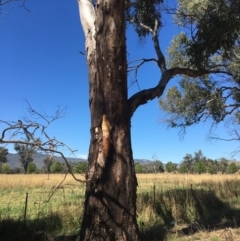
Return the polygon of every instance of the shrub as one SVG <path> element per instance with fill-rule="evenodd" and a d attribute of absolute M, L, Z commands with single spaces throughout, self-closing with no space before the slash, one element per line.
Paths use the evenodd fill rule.
<path fill-rule="evenodd" d="M 171 162 L 168 162 L 165 167 L 166 171 L 170 173 L 176 171 L 177 169 L 177 165 Z"/>
<path fill-rule="evenodd" d="M 1 172 L 4 174 L 9 174 L 11 171 L 11 169 L 9 165 L 5 163 L 2 164 L 2 168 Z"/>
<path fill-rule="evenodd" d="M 139 163 L 135 163 L 135 172 L 138 173 L 143 173 L 143 166 Z"/>
<path fill-rule="evenodd" d="M 228 165 L 227 169 L 227 173 L 228 173 L 232 174 L 237 172 L 239 168 L 238 167 L 235 163 L 232 163 Z"/>
<path fill-rule="evenodd" d="M 81 162 L 77 164 L 74 168 L 74 172 L 79 173 L 85 173 L 87 169 L 87 163 L 85 162 Z"/>
<path fill-rule="evenodd" d="M 63 170 L 63 166 L 59 161 L 55 161 L 51 166 L 50 168 L 50 172 L 53 173 L 61 173 Z"/>
<path fill-rule="evenodd" d="M 35 163 L 32 162 L 28 164 L 27 171 L 28 174 L 34 173 L 36 171 L 37 167 Z"/>

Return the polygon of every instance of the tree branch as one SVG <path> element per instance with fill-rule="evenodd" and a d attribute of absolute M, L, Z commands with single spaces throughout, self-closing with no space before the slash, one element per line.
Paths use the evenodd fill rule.
<path fill-rule="evenodd" d="M 154 47 L 158 60 L 157 62 L 160 69 L 162 73 L 167 70 L 166 65 L 165 57 L 164 56 L 161 50 L 158 37 L 159 23 L 158 19 L 155 19 L 155 25 L 153 29 L 146 25 L 138 21 L 134 20 L 130 20 L 131 23 L 136 24 L 140 26 L 144 29 L 148 31 L 152 34 L 152 38 L 154 45 Z"/>
<path fill-rule="evenodd" d="M 161 50 L 158 37 L 158 32 L 157 34 L 159 27 L 159 22 L 156 18 L 155 22 L 155 26 L 152 33 L 152 37 L 154 44 L 155 51 L 157 55 L 158 59 L 158 65 L 162 73 L 163 73 L 167 70 L 166 65 L 165 57 L 164 56 Z"/>
<path fill-rule="evenodd" d="M 2 130 L 0 137 L 0 144 L 18 144 L 30 146 L 35 147 L 44 152 L 48 154 L 52 154 L 54 153 L 60 155 L 63 159 L 68 169 L 68 171 L 73 177 L 77 181 L 83 182 L 81 180 L 76 178 L 72 172 L 71 167 L 68 162 L 67 159 L 62 152 L 57 149 L 60 147 L 64 147 L 68 149 L 72 153 L 76 152 L 68 146 L 64 143 L 59 141 L 55 137 L 51 138 L 49 136 L 46 132 L 47 127 L 54 121 L 62 117 L 65 112 L 64 110 L 58 108 L 55 114 L 50 117 L 44 113 L 44 114 L 41 113 L 32 109 L 31 105 L 27 101 L 28 105 L 28 111 L 30 115 L 35 117 L 40 118 L 46 122 L 46 125 L 39 123 L 31 121 L 28 117 L 24 119 L 28 122 L 24 124 L 20 119 L 16 122 L 12 122 L 4 121 L 0 120 L 0 122 L 8 126 Z"/>
<path fill-rule="evenodd" d="M 7 4 L 11 2 L 21 2 L 22 1 L 23 2 L 21 6 L 18 7 L 22 7 L 28 12 L 32 12 L 27 8 L 26 8 L 25 4 L 26 0 L 8 0 L 2 1 L 0 0 L 0 6 L 6 5 Z"/>
<path fill-rule="evenodd" d="M 218 73 L 232 75 L 224 71 L 204 70 L 196 70 L 185 68 L 180 68 L 176 67 L 165 71 L 162 75 L 159 82 L 155 87 L 143 90 L 135 94 L 128 99 L 129 109 L 129 116 L 131 117 L 139 106 L 142 105 L 146 104 L 148 101 L 153 99 L 157 97 L 159 98 L 163 93 L 170 79 L 179 74 L 180 75 L 185 75 L 191 77 L 197 77 L 202 76 L 207 74 Z"/>

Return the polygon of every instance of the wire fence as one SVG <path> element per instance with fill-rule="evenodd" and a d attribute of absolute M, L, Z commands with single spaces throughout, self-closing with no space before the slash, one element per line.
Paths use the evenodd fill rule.
<path fill-rule="evenodd" d="M 50 215 L 54 213 L 58 213 L 62 216 L 66 216 L 70 213 L 79 212 L 82 210 L 82 207 L 84 200 L 85 189 L 86 188 L 72 185 L 65 185 L 60 187 L 54 188 L 51 190 L 42 191 L 38 190 L 30 189 L 25 192 L 22 190 L 17 190 L 9 191 L 6 190 L 2 192 L 2 200 L 0 204 L 0 219 L 19 219 L 25 223 L 27 218 L 30 220 Z"/>

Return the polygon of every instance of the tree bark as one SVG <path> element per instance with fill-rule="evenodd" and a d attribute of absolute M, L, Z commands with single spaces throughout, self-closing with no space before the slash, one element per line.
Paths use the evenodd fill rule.
<path fill-rule="evenodd" d="M 113 0 L 99 0 L 96 5 L 94 38 L 95 44 L 89 44 L 86 46 L 89 71 L 90 104 L 91 116 L 91 139 L 88 159 L 89 165 L 86 177 L 87 182 L 86 187 L 84 210 L 83 218 L 80 235 L 80 241 L 93 240 L 98 240 L 111 241 L 120 240 L 135 241 L 139 240 L 138 235 L 138 229 L 136 217 L 136 192 L 137 182 L 134 167 L 132 152 L 130 130 L 130 117 L 128 108 L 127 91 L 127 78 L 126 55 L 125 32 L 125 23 L 124 16 L 125 0 L 111 1 Z M 96 46 L 95 52 L 87 46 Z M 85 27 L 85 37 L 89 32 Z"/>

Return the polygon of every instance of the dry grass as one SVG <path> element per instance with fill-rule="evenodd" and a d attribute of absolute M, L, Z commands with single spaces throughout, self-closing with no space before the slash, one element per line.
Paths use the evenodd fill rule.
<path fill-rule="evenodd" d="M 240 182 L 240 175 L 236 174 L 216 174 L 218 175 L 204 174 L 199 175 L 195 174 L 178 174 L 164 173 L 161 173 L 157 174 L 137 174 L 137 178 L 140 185 L 147 183 L 152 184 L 156 182 L 160 182 L 164 184 L 198 184 L 204 182 L 218 182 L 216 183 L 234 180 L 239 180 Z"/>
<path fill-rule="evenodd" d="M 202 226 L 196 233 L 180 236 L 182 228 L 189 226 L 192 222 L 201 220 L 204 217 L 209 220 L 222 215 L 232 215 L 235 211 L 239 216 L 240 202 L 240 175 L 214 175 L 206 174 L 202 175 L 170 174 L 138 174 L 138 198 L 137 202 L 139 227 L 143 233 L 147 232 L 148 240 L 161 240 L 158 235 L 159 229 L 155 234 L 154 227 L 160 226 L 164 227 L 166 240 L 173 241 L 208 240 L 212 241 L 231 240 L 226 238 L 231 233 L 233 237 L 232 241 L 237 241 L 240 236 L 240 231 L 236 228 L 228 232 L 225 229 L 217 229 L 213 232 L 207 228 Z M 41 228 L 45 228 L 47 232 L 64 233 L 68 232 L 72 233 L 76 233 L 80 225 L 84 195 L 84 183 L 76 182 L 70 174 L 64 181 L 64 174 L 56 174 L 48 176 L 47 174 L 40 175 L 0 175 L 0 193 L 1 197 L 0 208 L 0 220 L 8 219 L 23 220 L 26 192 L 28 195 L 27 220 L 29 225 L 38 220 L 36 227 L 41 222 Z M 177 223 L 173 229 L 170 224 L 173 220 Z M 77 178 L 84 180 L 83 175 L 77 175 Z M 57 188 L 62 181 L 61 187 Z M 234 227 L 238 227 L 237 223 Z M 226 226 L 222 224 L 222 228 Z M 50 200 L 49 198 L 54 193 Z"/>
<path fill-rule="evenodd" d="M 6 188 L 14 188 L 12 189 L 19 188 L 52 188 L 53 186 L 57 186 L 64 179 L 65 175 L 66 174 L 52 174 L 48 176 L 47 174 L 40 174 L 34 175 L 36 174 L 31 174 L 27 175 L 21 174 L 16 175 L 16 174 L 12 175 L 6 174 L 1 174 L 0 177 L 1 189 Z M 76 185 L 76 182 L 71 175 L 67 175 L 66 180 L 65 178 L 64 184 Z M 75 176 L 79 179 L 84 180 L 84 176 L 79 174 Z"/>
<path fill-rule="evenodd" d="M 239 218 L 240 202 L 240 175 L 231 175 L 221 174 L 215 175 L 205 174 L 201 175 L 181 174 L 172 174 L 165 173 L 161 174 L 137 174 L 139 184 L 138 191 L 139 194 L 138 199 L 138 220 L 143 232 L 147 232 L 147 237 L 151 240 L 161 240 L 159 236 L 159 232 L 154 229 L 148 233 L 146 226 L 155 226 L 160 223 L 165 227 L 166 233 L 165 240 L 172 241 L 191 241 L 198 240 L 221 241 L 240 241 L 239 219 L 236 223 L 234 217 Z M 197 229 L 192 233 L 190 224 L 196 221 L 201 221 L 201 225 L 197 225 Z M 227 224 L 221 222 L 221 217 L 227 220 L 234 221 Z M 190 230 L 188 235 L 181 231 L 185 229 Z M 176 222 L 174 228 L 170 227 L 172 221 Z M 212 224 L 211 229 L 208 225 L 208 222 Z M 232 230 L 226 227 L 234 227 Z"/>
<path fill-rule="evenodd" d="M 79 227 L 80 217 L 81 217 L 84 198 L 84 183 L 76 182 L 70 174 L 65 179 L 65 175 L 61 174 L 57 175 L 49 175 L 45 174 L 43 175 L 0 175 L 0 193 L 1 197 L 0 208 L 0 220 L 15 220 L 23 223 L 24 217 L 24 210 L 26 203 L 26 195 L 28 194 L 26 219 L 29 226 L 33 226 L 34 230 L 38 226 L 42 229 L 48 232 L 67 233 L 65 232 L 75 233 Z M 83 175 L 77 175 L 78 178 L 84 180 Z M 58 186 L 62 182 L 61 187 Z"/>

